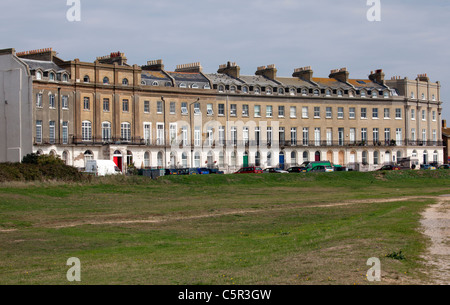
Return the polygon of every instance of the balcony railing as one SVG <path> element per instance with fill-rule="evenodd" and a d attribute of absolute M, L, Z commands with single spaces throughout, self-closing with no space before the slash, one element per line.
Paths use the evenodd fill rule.
<path fill-rule="evenodd" d="M 207 148 L 230 147 L 243 147 L 248 148 L 252 147 L 265 148 L 272 148 L 276 147 L 285 148 L 293 147 L 297 148 L 302 147 L 377 147 L 404 146 L 443 146 L 443 141 L 424 141 L 404 140 L 399 143 L 394 140 L 386 141 L 351 141 L 345 140 L 339 141 L 322 140 L 318 141 L 314 140 L 283 140 L 279 141 L 255 140 L 206 140 L 202 142 L 177 140 L 173 141 L 164 141 L 161 139 L 154 139 L 150 140 L 139 137 L 125 138 L 112 138 L 106 139 L 99 137 L 94 137 L 90 139 L 84 139 L 81 137 L 72 136 L 65 140 L 61 139 L 38 138 L 34 138 L 34 145 L 40 145 L 44 146 L 53 145 L 133 145 L 153 147 L 199 147 Z"/>

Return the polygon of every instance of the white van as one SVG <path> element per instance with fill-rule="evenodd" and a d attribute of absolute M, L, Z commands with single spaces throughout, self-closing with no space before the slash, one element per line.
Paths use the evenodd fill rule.
<path fill-rule="evenodd" d="M 93 174 L 97 176 L 113 175 L 118 174 L 123 174 L 120 170 L 112 160 L 87 160 L 86 163 L 85 172 Z"/>

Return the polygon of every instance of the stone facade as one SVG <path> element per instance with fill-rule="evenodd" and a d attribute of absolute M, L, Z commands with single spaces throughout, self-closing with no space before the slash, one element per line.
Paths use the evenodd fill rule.
<path fill-rule="evenodd" d="M 240 67 L 235 63 L 222 64 L 216 73 L 205 73 L 199 63 L 178 65 L 176 71 L 165 71 L 162 60 L 153 60 L 142 66 L 128 65 L 125 55 L 119 52 L 97 58 L 94 63 L 61 60 L 51 48 L 19 53 L 10 55 L 28 67 L 32 83 L 32 118 L 27 120 L 31 127 L 33 152 L 57 154 L 70 165 L 83 168 L 86 159 L 113 159 L 123 171 L 132 163 L 137 167 L 217 167 L 230 173 L 247 163 L 265 167 L 274 166 L 289 167 L 307 161 L 326 160 L 358 170 L 374 170 L 386 163 L 396 163 L 409 158 L 408 165 L 444 161 L 442 141 L 440 83 L 431 83 L 426 75 L 420 75 L 414 80 L 396 77 L 386 81 L 382 70 L 372 71 L 367 79 L 351 79 L 346 68 L 332 70 L 327 78 L 314 77 L 311 67 L 296 68 L 291 77 L 278 77 L 275 65 L 259 66 L 254 75 L 240 75 Z"/>

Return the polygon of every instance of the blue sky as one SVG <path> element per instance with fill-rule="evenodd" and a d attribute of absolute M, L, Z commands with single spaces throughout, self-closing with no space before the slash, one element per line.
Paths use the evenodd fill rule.
<path fill-rule="evenodd" d="M 417 1 L 413 0 L 381 0 L 381 22 L 369 22 L 365 16 L 369 8 L 366 0 L 230 0 L 225 1 L 211 0 L 140 0 L 128 1 L 106 0 L 81 0 L 81 22 L 69 22 L 66 18 L 67 0 L 17 0 L 0 2 L 0 48 L 14 48 L 18 51 L 51 47 L 58 52 L 60 57 L 67 60 L 78 58 L 83 61 L 94 61 L 96 57 L 118 51 L 125 52 L 129 63 L 142 65 L 151 59 L 163 59 L 167 70 L 173 70 L 177 64 L 201 62 L 205 72 L 216 72 L 219 65 L 233 60 L 240 65 L 242 74 L 253 75 L 258 66 L 273 64 L 277 67 L 279 76 L 290 76 L 296 67 L 312 66 L 315 76 L 327 77 L 331 69 L 347 67 L 351 78 L 366 78 L 371 70 L 383 69 L 387 78 L 398 76 L 414 79 L 420 74 L 427 73 L 432 82 L 440 81 L 442 86 L 443 118 L 450 122 L 450 85 L 448 81 L 450 65 L 450 35 L 450 0 Z"/>

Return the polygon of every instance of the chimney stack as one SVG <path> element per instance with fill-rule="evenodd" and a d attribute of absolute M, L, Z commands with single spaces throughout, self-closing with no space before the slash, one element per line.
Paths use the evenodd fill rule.
<path fill-rule="evenodd" d="M 429 82 L 429 76 L 428 78 L 427 74 L 418 74 L 417 79 L 417 80 L 425 82 Z"/>
<path fill-rule="evenodd" d="M 294 69 L 294 74 L 293 72 L 292 77 L 297 77 L 306 81 L 312 81 L 313 73 L 313 69 L 312 71 L 311 66 L 305 66 L 307 67 L 298 68 Z"/>
<path fill-rule="evenodd" d="M 27 51 L 21 52 L 16 53 L 16 56 L 21 58 L 39 60 L 48 61 L 52 61 L 54 56 L 56 56 L 56 52 L 51 49 L 53 48 L 46 48 L 44 49 L 40 49 Z"/>
<path fill-rule="evenodd" d="M 147 65 L 140 67 L 143 69 L 141 70 L 154 71 L 160 71 L 164 70 L 164 66 L 162 58 L 157 60 L 153 60 L 147 61 Z"/>
<path fill-rule="evenodd" d="M 277 72 L 277 69 L 276 69 L 274 64 L 271 65 L 258 67 L 256 73 L 255 71 L 255 75 L 261 75 L 266 77 L 271 80 L 275 80 Z"/>
<path fill-rule="evenodd" d="M 329 78 L 333 78 L 342 82 L 347 82 L 349 78 L 349 73 L 347 70 L 347 68 L 340 68 L 342 69 L 337 69 L 331 70 L 329 77 Z"/>
<path fill-rule="evenodd" d="M 379 84 L 384 85 L 385 83 L 385 74 L 382 69 L 379 69 L 375 71 L 375 73 L 374 74 L 372 70 L 370 76 L 369 74 L 369 79 L 374 82 Z"/>
<path fill-rule="evenodd" d="M 225 74 L 234 78 L 239 78 L 240 74 L 240 67 L 234 62 L 229 62 L 226 64 L 220 65 L 218 70 L 217 73 L 224 74 Z"/>
<path fill-rule="evenodd" d="M 195 73 L 199 73 L 203 70 L 201 65 L 200 62 L 196 62 L 194 63 L 193 63 L 177 65 L 176 68 L 175 72 L 182 72 Z"/>
<path fill-rule="evenodd" d="M 124 53 L 121 53 L 120 51 L 118 52 L 113 52 L 109 55 L 98 57 L 97 56 L 96 62 L 100 63 L 101 64 L 113 64 L 117 63 L 118 65 L 123 66 L 127 64 L 127 58 L 126 58 Z"/>

